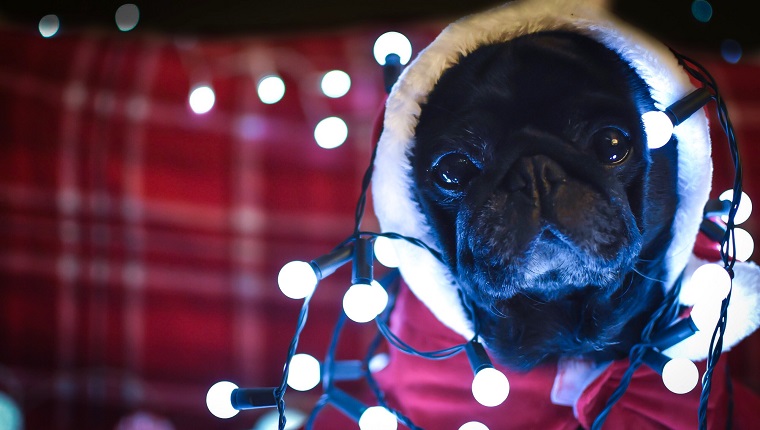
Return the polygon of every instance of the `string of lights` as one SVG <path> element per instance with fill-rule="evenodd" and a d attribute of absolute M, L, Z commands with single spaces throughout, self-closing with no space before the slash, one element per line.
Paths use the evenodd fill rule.
<path fill-rule="evenodd" d="M 322 379 L 323 393 L 312 410 L 305 428 L 311 429 L 319 413 L 326 405 L 331 405 L 358 423 L 360 429 L 396 429 L 399 422 L 411 429 L 419 429 L 410 419 L 388 405 L 382 391 L 372 375 L 370 362 L 381 341 L 403 353 L 432 360 L 444 360 L 465 352 L 474 375 L 472 387 L 474 399 L 486 406 L 496 406 L 505 401 L 509 394 L 509 382 L 506 376 L 494 368 L 484 348 L 478 341 L 477 327 L 473 338 L 465 343 L 434 351 L 420 351 L 396 335 L 387 323 L 394 306 L 396 291 L 388 281 L 382 283 L 374 280 L 373 265 L 375 260 L 394 268 L 392 248 L 386 248 L 392 240 L 403 240 L 428 250 L 437 260 L 442 261 L 440 253 L 420 240 L 391 232 L 379 233 L 361 230 L 369 185 L 371 181 L 375 154 L 373 150 L 369 165 L 363 177 L 360 196 L 357 201 L 353 233 L 331 252 L 308 262 L 296 261 L 284 265 L 278 277 L 278 284 L 285 295 L 295 299 L 305 299 L 288 355 L 281 386 L 274 389 L 275 406 L 279 409 L 279 430 L 285 429 L 284 396 L 286 387 L 296 385 L 288 379 L 292 368 L 303 366 L 296 352 L 299 337 L 305 323 L 309 301 L 320 281 L 348 262 L 352 261 L 352 284 L 343 297 L 343 312 L 335 327 L 331 343 L 321 368 L 315 358 L 318 382 L 303 385 L 311 389 Z M 737 216 L 746 206 L 739 207 L 742 199 L 749 204 L 749 200 L 741 190 L 741 171 L 737 146 L 725 105 L 711 76 L 696 63 L 677 54 L 685 69 L 704 85 L 662 111 L 646 113 L 642 116 L 651 150 L 671 142 L 674 128 L 712 100 L 716 101 L 722 126 L 727 136 L 736 168 L 734 187 L 717 202 L 710 202 L 705 210 L 705 220 L 719 228 L 721 248 L 722 265 L 706 264 L 698 268 L 689 282 L 701 282 L 702 297 L 695 303 L 688 316 L 679 319 L 682 308 L 679 303 L 683 274 L 670 290 L 643 330 L 640 342 L 631 349 L 629 356 L 630 363 L 618 386 L 592 425 L 592 429 L 601 429 L 612 408 L 625 393 L 637 369 L 644 363 L 661 375 L 665 386 L 674 393 L 683 394 L 691 391 L 698 383 L 699 373 L 694 363 L 686 358 L 672 358 L 662 352 L 699 332 L 714 328 L 700 400 L 699 419 L 701 429 L 706 427 L 706 414 L 712 373 L 720 356 L 732 286 L 733 265 L 737 259 Z M 375 396 L 378 406 L 368 406 L 336 386 L 343 363 L 336 361 L 334 353 L 347 318 L 359 323 L 375 321 L 378 331 L 360 367 L 363 371 L 351 373 L 355 378 L 360 372 Z M 398 77 L 400 56 L 385 54 L 386 76 Z M 487 429 L 482 423 L 470 422 L 459 429 Z M 725 226 L 718 221 L 725 216 Z M 239 397 L 235 389 L 232 398 Z"/>

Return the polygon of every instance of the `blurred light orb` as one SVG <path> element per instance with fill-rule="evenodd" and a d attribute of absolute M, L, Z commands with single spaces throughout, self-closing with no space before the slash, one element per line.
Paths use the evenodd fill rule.
<path fill-rule="evenodd" d="M 471 421 L 466 423 L 459 427 L 459 430 L 489 430 L 487 426 L 479 422 L 475 421 Z"/>
<path fill-rule="evenodd" d="M 695 364 L 691 361 L 685 358 L 674 358 L 667 362 L 664 367 L 662 373 L 662 379 L 665 386 L 672 392 L 678 394 L 685 394 L 691 391 L 697 384 L 699 380 L 699 372 Z"/>
<path fill-rule="evenodd" d="M 334 98 L 338 98 L 344 96 L 349 90 L 351 86 L 351 81 L 350 77 L 346 72 L 339 70 L 332 70 L 323 75 L 320 86 L 322 91 L 327 97 Z"/>
<path fill-rule="evenodd" d="M 500 371 L 492 367 L 486 367 L 477 372 L 472 383 L 472 392 L 475 399 L 482 405 L 489 407 L 494 407 L 499 405 L 505 401 L 508 396 L 510 389 L 510 385 L 506 376 Z"/>
<path fill-rule="evenodd" d="M 734 220 L 735 226 L 748 220 L 751 215 L 753 207 L 752 206 L 752 202 L 749 196 L 745 193 L 741 191 L 741 198 Z M 720 194 L 719 200 L 731 201 L 733 197 L 733 189 L 729 189 Z M 720 218 L 725 222 L 728 222 L 728 216 L 725 215 Z"/>
<path fill-rule="evenodd" d="M 278 285 L 283 294 L 288 297 L 294 299 L 302 299 L 313 293 L 319 280 L 313 268 L 309 263 L 302 261 L 291 261 L 283 266 L 278 274 Z"/>
<path fill-rule="evenodd" d="M 138 7 L 134 4 L 128 4 L 121 5 L 116 11 L 115 16 L 115 21 L 118 28 L 123 32 L 127 32 L 135 28 L 138 24 L 140 15 Z"/>
<path fill-rule="evenodd" d="M 708 263 L 701 266 L 695 270 L 690 281 L 697 284 L 700 292 L 700 296 L 699 300 L 721 301 L 727 297 L 731 287 L 731 278 L 729 274 L 722 265 L 712 263 Z"/>
<path fill-rule="evenodd" d="M 204 114 L 208 112 L 213 108 L 215 101 L 215 94 L 212 88 L 207 85 L 202 85 L 194 88 L 189 95 L 189 104 L 194 113 L 199 114 Z"/>
<path fill-rule="evenodd" d="M 2 392 L 0 392 L 0 430 L 23 430 L 23 417 L 20 409 L 17 403 L 9 396 Z"/>
<path fill-rule="evenodd" d="M 378 353 L 369 360 L 368 365 L 369 372 L 376 373 L 385 369 L 390 362 L 390 356 L 386 353 Z"/>
<path fill-rule="evenodd" d="M 333 149 L 338 147 L 346 141 L 348 134 L 348 128 L 344 120 L 338 117 L 329 117 L 320 121 L 315 128 L 314 133 L 314 137 L 317 143 L 321 148 L 328 149 Z"/>
<path fill-rule="evenodd" d="M 375 258 L 383 265 L 389 268 L 395 268 L 399 266 L 400 262 L 393 244 L 393 239 L 383 236 L 379 236 L 375 239 L 374 246 L 374 250 Z"/>
<path fill-rule="evenodd" d="M 38 28 L 41 35 L 45 38 L 49 38 L 55 35 L 58 31 L 60 27 L 60 22 L 58 17 L 52 13 L 41 18 Z"/>
<path fill-rule="evenodd" d="M 259 80 L 257 87 L 257 92 L 261 101 L 266 104 L 273 104 L 279 102 L 284 96 L 286 88 L 283 79 L 276 75 L 267 75 Z"/>
<path fill-rule="evenodd" d="M 360 430 L 396 430 L 398 427 L 398 422 L 394 414 L 387 409 L 381 406 L 373 406 L 366 409 L 361 415 L 358 423 Z"/>
<path fill-rule="evenodd" d="M 393 53 L 398 55 L 402 65 L 406 65 L 411 58 L 412 52 L 412 47 L 408 38 L 399 32 L 387 32 L 378 37 L 373 48 L 374 57 L 378 64 L 385 65 L 386 56 Z"/>
<path fill-rule="evenodd" d="M 733 236 L 735 238 L 736 250 L 736 254 L 735 258 L 740 261 L 745 261 L 749 260 L 753 253 L 754 249 L 754 240 L 749 232 L 740 228 L 735 228 Z M 728 253 L 731 257 L 734 255 L 733 251 L 732 240 L 729 238 L 728 249 Z"/>
<path fill-rule="evenodd" d="M 291 358 L 287 383 L 292 389 L 299 391 L 307 391 L 317 386 L 321 380 L 321 369 L 319 361 L 311 355 L 302 353 L 296 354 Z"/>
<path fill-rule="evenodd" d="M 713 10 L 711 5 L 708 1 L 704 0 L 694 0 L 691 5 L 691 10 L 692 14 L 696 20 L 705 23 L 709 22 L 712 18 Z"/>
<path fill-rule="evenodd" d="M 741 46 L 739 42 L 735 40 L 731 39 L 726 39 L 721 42 L 721 54 L 724 60 L 729 63 L 734 64 L 738 63 L 742 57 L 743 51 Z"/>
<path fill-rule="evenodd" d="M 206 399 L 206 403 L 209 410 L 213 415 L 219 418 L 224 419 L 230 418 L 238 414 L 239 411 L 232 406 L 231 396 L 233 391 L 239 387 L 235 384 L 228 381 L 220 381 L 211 386 L 207 393 Z"/>

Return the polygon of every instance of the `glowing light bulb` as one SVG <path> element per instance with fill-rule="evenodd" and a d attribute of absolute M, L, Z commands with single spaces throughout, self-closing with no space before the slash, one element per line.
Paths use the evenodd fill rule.
<path fill-rule="evenodd" d="M 278 75 L 268 75 L 259 80 L 257 87 L 257 92 L 261 101 L 266 104 L 273 104 L 279 102 L 284 96 L 286 88 L 283 80 Z"/>
<path fill-rule="evenodd" d="M 284 411 L 285 414 L 286 422 L 284 430 L 297 430 L 302 428 L 308 418 L 307 414 L 290 406 Z M 251 430 L 274 430 L 278 428 L 280 417 L 279 411 L 274 410 L 263 414 L 256 422 L 254 426 Z"/>
<path fill-rule="evenodd" d="M 678 394 L 684 394 L 690 392 L 697 384 L 699 380 L 699 372 L 695 364 L 691 361 L 685 358 L 674 358 L 667 362 L 663 368 L 662 375 L 662 379 L 665 386 L 672 392 Z"/>
<path fill-rule="evenodd" d="M 368 363 L 368 368 L 370 372 L 375 373 L 381 371 L 387 367 L 390 362 L 390 356 L 386 353 L 379 353 L 371 358 Z"/>
<path fill-rule="evenodd" d="M 375 280 L 370 284 L 355 284 L 350 287 L 344 296 L 343 301 L 343 308 L 348 318 L 357 323 L 365 323 L 371 321 L 384 310 L 387 305 L 388 299 L 387 293 L 383 287 Z"/>
<path fill-rule="evenodd" d="M 472 391 L 473 395 L 478 402 L 484 406 L 493 407 L 497 406 L 504 402 L 508 396 L 510 389 L 509 381 L 503 373 L 492 367 L 486 367 L 477 372 L 472 383 Z"/>
<path fill-rule="evenodd" d="M 466 423 L 459 427 L 459 430 L 489 430 L 487 426 L 479 422 L 473 421 Z"/>
<path fill-rule="evenodd" d="M 401 65 L 407 64 L 411 58 L 412 52 L 412 47 L 407 37 L 400 33 L 396 32 L 387 32 L 380 36 L 376 41 L 373 48 L 373 54 L 378 64 L 384 65 L 385 63 L 386 56 L 390 54 L 397 54 L 400 58 Z"/>
<path fill-rule="evenodd" d="M 189 103 L 192 110 L 197 114 L 205 114 L 211 110 L 215 102 L 215 94 L 212 88 L 207 85 L 200 85 L 193 88 L 189 96 Z"/>
<path fill-rule="evenodd" d="M 361 430 L 396 430 L 398 426 L 398 422 L 394 414 L 384 407 L 378 406 L 373 406 L 366 409 L 362 414 L 359 419 L 358 425 Z"/>
<path fill-rule="evenodd" d="M 341 145 L 346 141 L 348 134 L 348 129 L 346 124 L 340 117 L 329 117 L 320 121 L 315 128 L 314 133 L 314 137 L 318 145 L 319 146 L 325 149 L 332 149 Z"/>
<path fill-rule="evenodd" d="M 351 84 L 350 76 L 346 72 L 339 70 L 333 70 L 326 73 L 322 78 L 320 87 L 323 93 L 327 96 L 333 98 L 338 98 L 344 96 L 349 91 Z"/>
<path fill-rule="evenodd" d="M 213 415 L 219 418 L 224 419 L 230 418 L 236 415 L 239 411 L 232 406 L 231 397 L 233 391 L 239 387 L 235 384 L 228 381 L 220 381 L 211 386 L 207 393 L 206 399 L 206 403 L 209 410 Z"/>
<path fill-rule="evenodd" d="M 294 299 L 301 299 L 306 297 L 313 293 L 318 282 L 318 278 L 312 267 L 309 263 L 302 261 L 293 261 L 284 265 L 281 269 L 278 275 L 278 285 L 282 292 L 288 297 Z"/>
<path fill-rule="evenodd" d="M 23 427 L 23 418 L 19 406 L 13 399 L 2 392 L 0 392 L 0 429 L 5 430 L 21 430 Z"/>
<path fill-rule="evenodd" d="M 393 244 L 393 239 L 379 235 L 375 240 L 374 245 L 374 255 L 377 261 L 378 261 L 385 266 L 391 268 L 395 268 L 399 266 L 399 259 Z"/>
<path fill-rule="evenodd" d="M 735 226 L 748 220 L 752 212 L 752 201 L 746 193 L 742 192 L 741 194 L 741 198 L 734 220 Z M 719 200 L 731 201 L 733 197 L 733 190 L 729 189 L 720 194 Z M 728 215 L 724 215 L 720 217 L 724 222 L 728 221 Z"/>
<path fill-rule="evenodd" d="M 39 22 L 38 28 L 41 35 L 45 38 L 49 38 L 55 35 L 58 31 L 60 27 L 60 22 L 58 17 L 54 14 L 50 14 L 44 16 Z"/>
<path fill-rule="evenodd" d="M 661 147 L 668 143 L 672 136 L 674 128 L 673 124 L 669 117 L 663 111 L 651 111 L 643 114 L 641 118 L 645 129 L 645 133 L 647 137 L 647 141 L 649 149 L 656 149 Z"/>
<path fill-rule="evenodd" d="M 135 28 L 139 21 L 139 8 L 133 4 L 124 4 L 117 9 L 115 15 L 115 19 L 117 26 L 121 31 L 126 32 Z"/>
<path fill-rule="evenodd" d="M 729 293 L 731 286 L 731 280 L 730 276 L 723 266 L 718 264 L 709 263 L 701 266 L 694 271 L 690 282 L 695 283 L 700 293 L 700 297 L 696 300 L 722 301 Z"/>
<path fill-rule="evenodd" d="M 735 228 L 733 232 L 733 237 L 735 237 L 736 253 L 736 259 L 740 261 L 745 261 L 749 260 L 754 250 L 754 241 L 750 233 L 743 229 L 739 228 Z M 729 255 L 733 256 L 734 253 L 731 239 L 729 239 L 728 250 Z"/>
<path fill-rule="evenodd" d="M 321 379 L 321 369 L 319 361 L 309 354 L 297 354 L 291 357 L 287 383 L 290 387 L 298 391 L 307 391 L 317 386 Z"/>
<path fill-rule="evenodd" d="M 713 300 L 703 300 L 695 303 L 690 313 L 690 317 L 699 331 L 712 331 L 715 327 L 720 317 L 721 309 L 721 301 Z"/>

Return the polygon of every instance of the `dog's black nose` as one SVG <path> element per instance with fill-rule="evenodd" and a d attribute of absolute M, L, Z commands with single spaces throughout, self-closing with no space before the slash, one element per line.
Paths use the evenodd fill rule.
<path fill-rule="evenodd" d="M 537 194 L 540 196 L 548 196 L 556 186 L 566 181 L 566 172 L 559 164 L 550 158 L 544 155 L 534 155 L 536 156 L 524 157 L 519 158 L 507 174 L 504 184 L 507 190 L 512 192 L 521 191 L 529 195 Z"/>

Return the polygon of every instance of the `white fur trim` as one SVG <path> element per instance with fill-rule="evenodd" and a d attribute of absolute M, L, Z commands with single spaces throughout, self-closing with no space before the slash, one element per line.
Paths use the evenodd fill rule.
<path fill-rule="evenodd" d="M 723 341 L 723 351 L 727 351 L 757 329 L 760 325 L 760 267 L 751 262 L 737 262 L 734 266 L 734 276 L 730 303 L 728 308 L 726 328 Z M 711 338 L 714 332 L 710 331 L 699 331 L 692 336 L 663 352 L 671 358 L 681 357 L 696 361 L 704 360 L 708 354 Z M 692 305 L 696 294 L 691 290 L 694 286 L 690 281 L 695 268 L 710 262 L 692 257 L 684 274 L 681 296 L 681 302 L 688 305 Z"/>
<path fill-rule="evenodd" d="M 590 36 L 619 53 L 649 85 L 657 107 L 663 109 L 687 94 L 693 89 L 686 74 L 666 47 L 607 13 L 598 1 L 566 0 L 518 0 L 484 12 L 466 17 L 450 25 L 404 70 L 389 96 L 386 106 L 384 130 L 379 140 L 373 182 L 374 207 L 383 231 L 391 231 L 418 238 L 434 246 L 429 228 L 411 196 L 409 152 L 414 145 L 414 135 L 421 108 L 441 75 L 463 56 L 482 46 L 507 41 L 522 35 L 543 31 L 561 29 L 573 31 Z M 704 112 L 699 112 L 679 126 L 674 133 L 678 141 L 678 183 L 679 203 L 673 229 L 673 243 L 667 253 L 668 277 L 665 284 L 669 289 L 689 258 L 697 234 L 703 208 L 708 198 L 711 180 L 710 140 Z M 400 269 L 412 292 L 448 327 L 465 337 L 471 337 L 473 327 L 461 307 L 453 279 L 444 266 L 435 260 L 423 249 L 405 244 L 397 247 L 402 261 Z"/>

